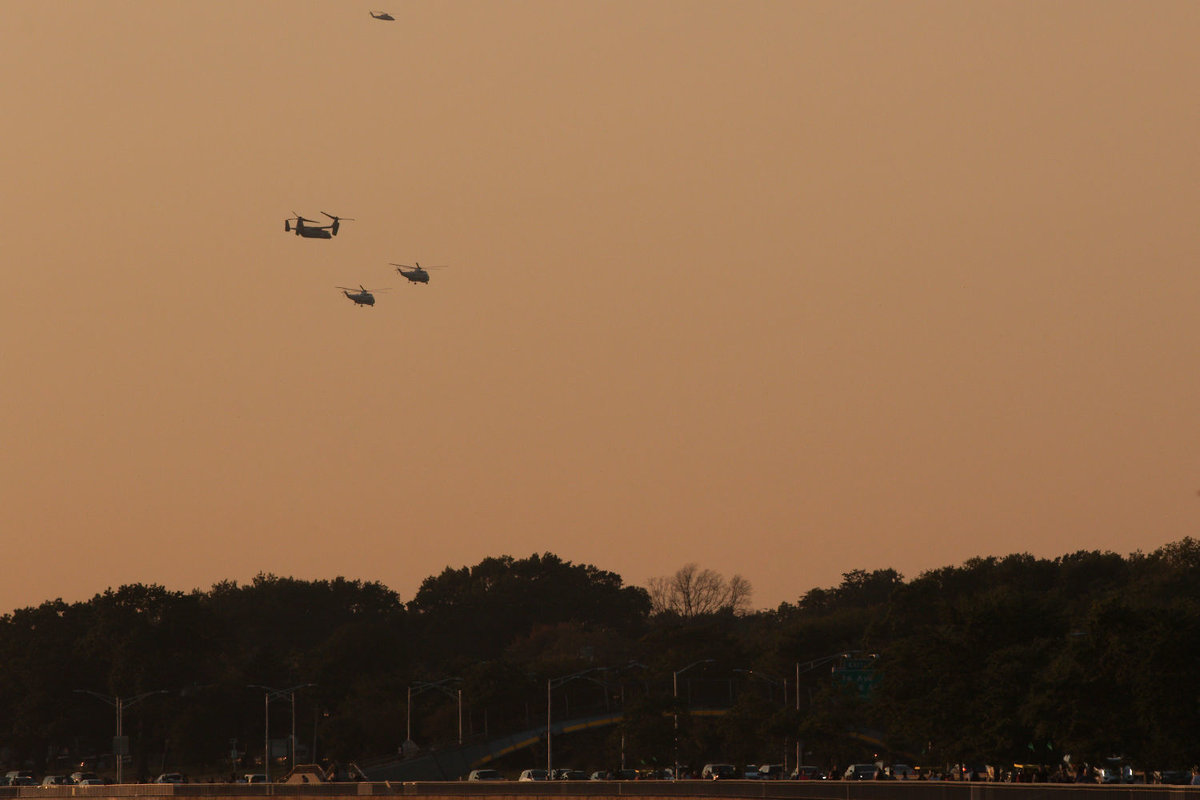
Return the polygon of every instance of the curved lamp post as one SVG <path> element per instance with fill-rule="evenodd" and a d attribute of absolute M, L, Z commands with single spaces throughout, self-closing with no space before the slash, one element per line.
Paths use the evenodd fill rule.
<path fill-rule="evenodd" d="M 802 672 L 807 672 L 839 659 L 847 658 L 862 651 L 843 651 L 805 662 L 795 662 L 795 710 L 800 712 L 800 676 Z M 796 746 L 796 764 L 797 770 L 803 763 L 803 741 L 798 738 Z"/>
<path fill-rule="evenodd" d="M 306 683 L 283 689 L 279 689 L 263 685 L 251 684 L 248 688 L 264 689 L 264 779 L 266 783 L 270 783 L 269 771 L 270 755 L 269 720 L 269 704 L 272 699 L 289 696 L 291 701 L 292 715 L 292 728 L 289 746 L 289 766 L 295 768 L 295 691 L 303 688 L 314 687 L 316 683 Z"/>
<path fill-rule="evenodd" d="M 123 741 L 123 714 L 125 709 L 151 696 L 172 693 L 168 690 L 155 690 L 143 693 L 127 699 L 119 696 L 110 696 L 84 689 L 75 689 L 74 692 L 90 695 L 114 707 L 116 714 L 116 730 L 113 743 L 114 755 L 116 759 L 116 782 L 119 784 L 123 782 L 123 761 L 126 754 L 127 746 Z"/>
<path fill-rule="evenodd" d="M 406 734 L 405 745 L 412 741 L 411 713 L 412 709 L 412 698 L 428 690 L 437 690 L 453 699 L 457 696 L 458 712 L 458 744 L 461 745 L 463 741 L 462 712 L 462 689 L 458 687 L 456 691 L 449 690 L 444 684 L 456 682 L 461 683 L 463 679 L 459 677 L 451 677 L 433 682 L 426 682 L 420 681 L 410 684 L 407 691 L 406 728 Z"/>
<path fill-rule="evenodd" d="M 748 678 L 757 678 L 765 682 L 771 686 L 779 686 L 782 690 L 782 706 L 785 710 L 788 706 L 787 699 L 787 680 L 776 677 L 759 670 L 749 669 L 734 669 L 733 672 L 745 675 Z M 788 754 L 787 739 L 785 736 L 783 746 L 783 767 L 786 772 Z"/>
<path fill-rule="evenodd" d="M 588 675 L 597 671 L 604 671 L 608 669 L 604 667 L 594 667 L 576 673 L 547 680 L 547 715 L 546 732 L 547 754 L 547 780 L 552 779 L 553 772 L 552 763 L 552 690 L 568 682 Z"/>
<path fill-rule="evenodd" d="M 674 730 L 673 743 L 673 757 L 674 763 L 672 775 L 672 780 L 678 780 L 679 765 L 678 760 L 678 676 L 683 673 L 695 667 L 703 664 L 712 663 L 715 659 L 710 658 L 697 661 L 673 672 L 672 689 L 673 687 L 673 699 L 675 707 L 673 710 L 673 726 Z"/>

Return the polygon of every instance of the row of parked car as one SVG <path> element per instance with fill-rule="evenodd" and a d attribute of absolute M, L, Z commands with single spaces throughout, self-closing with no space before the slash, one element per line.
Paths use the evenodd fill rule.
<path fill-rule="evenodd" d="M 612 771 L 602 770 L 589 773 L 583 770 L 568 768 L 561 768 L 548 772 L 544 769 L 527 769 L 521 772 L 517 780 L 521 782 L 552 781 L 585 781 L 669 780 L 673 777 L 671 769 L 648 770 L 626 769 Z M 731 764 L 705 764 L 698 777 L 703 780 L 752 779 L 781 779 L 788 777 L 793 780 L 805 780 L 824 779 L 827 775 L 816 767 L 806 766 L 798 767 L 785 776 L 783 764 L 748 765 L 741 769 Z M 469 773 L 467 781 L 501 781 L 507 779 L 495 769 L 476 769 Z M 693 779 L 697 777 L 688 770 L 680 769 L 680 779 Z"/>
<path fill-rule="evenodd" d="M 7 772 L 0 781 L 0 785 L 11 786 L 38 786 L 91 785 L 104 785 L 104 781 L 95 773 L 78 771 L 67 775 L 46 775 L 39 782 L 31 771 L 20 770 Z"/>
<path fill-rule="evenodd" d="M 98 786 L 110 784 L 111 780 L 104 779 L 94 772 L 78 771 L 68 774 L 54 774 L 44 776 L 41 780 L 37 780 L 33 772 L 25 770 L 7 772 L 0 780 L 0 786 Z M 183 783 L 187 781 L 181 773 L 174 772 L 160 774 L 153 782 L 160 783 Z"/>

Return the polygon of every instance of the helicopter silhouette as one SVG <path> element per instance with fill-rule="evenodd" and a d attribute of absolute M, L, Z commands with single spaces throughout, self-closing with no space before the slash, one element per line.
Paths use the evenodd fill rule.
<path fill-rule="evenodd" d="M 352 301 L 357 305 L 374 306 L 375 302 L 374 294 L 360 285 L 358 292 L 349 287 L 335 287 L 343 291 L 346 297 Z M 376 291 L 388 291 L 386 289 Z"/>
<path fill-rule="evenodd" d="M 353 218 L 340 218 L 322 211 L 321 213 L 330 218 L 333 223 L 322 226 L 305 224 L 316 221 L 304 218 L 294 213 L 293 217 L 285 220 L 285 232 L 294 231 L 297 236 L 308 238 L 330 239 L 337 235 L 342 221 L 353 221 Z M 290 225 L 294 219 L 295 225 Z"/>
<path fill-rule="evenodd" d="M 370 14 L 372 18 L 381 20 L 390 21 L 394 21 L 395 18 L 386 11 L 381 12 L 378 14 L 370 10 Z"/>
<path fill-rule="evenodd" d="M 391 263 L 391 265 L 397 267 L 397 271 L 412 283 L 419 283 L 428 284 L 430 279 L 429 273 L 426 270 L 443 268 L 447 265 L 438 265 L 426 267 L 421 267 L 420 263 L 415 261 L 415 266 Z"/>

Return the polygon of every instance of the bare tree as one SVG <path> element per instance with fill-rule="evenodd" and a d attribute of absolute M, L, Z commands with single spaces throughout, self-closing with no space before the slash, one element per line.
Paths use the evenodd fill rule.
<path fill-rule="evenodd" d="M 738 614 L 749 612 L 752 589 L 749 581 L 740 575 L 735 575 L 727 581 L 720 573 L 710 569 L 700 569 L 696 563 L 689 563 L 680 568 L 673 575 L 651 578 L 648 587 L 653 613 L 674 613 L 687 618 L 728 610 Z"/>

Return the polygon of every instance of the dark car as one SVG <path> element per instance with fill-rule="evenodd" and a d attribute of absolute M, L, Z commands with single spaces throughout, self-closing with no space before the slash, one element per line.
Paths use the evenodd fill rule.
<path fill-rule="evenodd" d="M 1169 769 L 1158 771 L 1156 775 L 1158 782 L 1162 784 L 1179 785 L 1190 785 L 1192 781 L 1192 776 L 1190 770 L 1174 770 Z"/>

